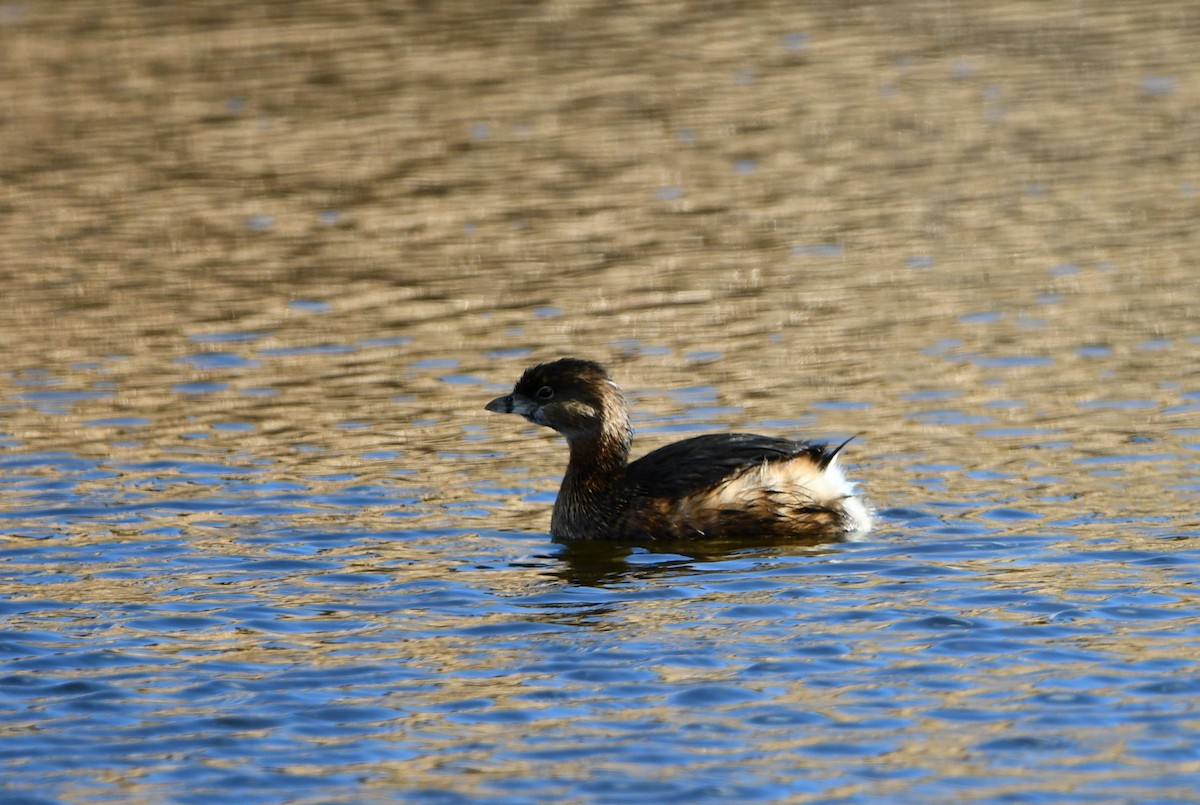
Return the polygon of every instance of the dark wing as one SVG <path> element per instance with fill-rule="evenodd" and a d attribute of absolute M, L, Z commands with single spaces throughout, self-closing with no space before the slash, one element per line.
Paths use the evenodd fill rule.
<path fill-rule="evenodd" d="M 824 468 L 830 463 L 844 444 L 831 448 L 822 443 L 807 443 L 754 434 L 732 433 L 703 435 L 677 442 L 655 450 L 630 464 L 627 469 L 627 483 L 642 495 L 649 497 L 677 499 L 712 488 L 725 479 L 739 474 L 749 467 L 766 462 L 789 460 L 805 454 L 819 467 Z"/>

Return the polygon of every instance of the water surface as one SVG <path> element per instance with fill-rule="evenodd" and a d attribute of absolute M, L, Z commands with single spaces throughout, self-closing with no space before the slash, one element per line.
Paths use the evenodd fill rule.
<path fill-rule="evenodd" d="M 1190 803 L 1200 785 L 1200 557 L 1195 546 L 1198 473 L 1196 142 L 1198 15 L 1173 4 L 850 6 L 843 3 L 438 5 L 169 6 L 133 2 L 22 4 L 0 9 L 4 172 L 0 401 L 0 785 L 6 802 L 384 802 Z M 843 456 L 879 514 L 875 531 L 849 543 L 562 548 L 545 532 L 566 449 L 552 433 L 482 411 L 529 363 L 570 353 L 607 362 L 635 406 L 636 453 L 698 432 L 734 429 L 852 441 Z"/>

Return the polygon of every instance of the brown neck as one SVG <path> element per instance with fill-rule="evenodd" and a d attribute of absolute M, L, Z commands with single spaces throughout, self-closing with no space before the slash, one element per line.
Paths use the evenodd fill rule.
<path fill-rule="evenodd" d="M 554 508 L 552 527 L 556 537 L 589 538 L 605 530 L 608 521 L 619 514 L 616 510 L 625 468 L 628 462 L 632 439 L 632 431 L 622 403 L 605 413 L 600 430 L 568 435 L 569 461 Z"/>
<path fill-rule="evenodd" d="M 567 473 L 583 477 L 599 474 L 610 477 L 624 469 L 628 462 L 632 440 L 632 430 L 623 404 L 605 410 L 601 419 L 601 425 L 597 430 L 572 434 L 567 437 L 570 455 Z"/>

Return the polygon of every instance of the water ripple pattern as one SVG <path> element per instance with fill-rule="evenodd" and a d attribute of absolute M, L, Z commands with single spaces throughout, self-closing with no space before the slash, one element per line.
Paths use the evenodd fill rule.
<path fill-rule="evenodd" d="M 1199 353 L 1199 15 L 1193 3 L 836 3 L 476 2 L 172 3 L 0 3 L 0 254 L 0 803 L 88 803 L 501 803 L 1099 804 L 1180 805 L 1200 800 Z M 840 457 L 877 512 L 878 526 L 862 539 L 838 544 L 555 546 L 546 534 L 566 451 L 556 434 L 482 409 L 530 364 L 566 354 L 605 362 L 631 401 L 636 454 L 701 432 L 748 431 L 849 442 Z"/>
<path fill-rule="evenodd" d="M 882 511 L 880 535 L 867 541 L 813 548 L 741 548 L 697 554 L 552 547 L 541 533 L 346 527 L 379 502 L 379 491 L 363 484 L 326 496 L 284 485 L 244 502 L 247 467 L 194 461 L 122 465 L 10 452 L 2 464 L 6 489 L 24 488 L 27 502 L 5 513 L 22 528 L 2 552 L 1 692 L 7 704 L 1 743 L 10 795 L 210 800 L 234 786 L 250 801 L 323 801 L 353 787 L 414 802 L 562 800 L 615 801 L 814 801 L 862 797 L 948 803 L 965 785 L 999 802 L 1014 796 L 1106 801 L 1140 799 L 1151 783 L 1162 801 L 1186 801 L 1200 724 L 1193 705 L 1200 686 L 1197 550 L 1188 541 L 1143 527 L 1140 539 L 1082 538 L 1079 526 L 1029 527 L 1033 514 L 1010 506 L 987 507 L 960 527 L 931 508 Z M 147 474 L 205 490 L 197 499 L 147 495 Z M 320 529 L 304 522 L 322 506 L 344 522 Z M 82 484 L 96 488 L 63 501 L 63 488 Z M 30 474 L 56 477 L 54 484 L 31 484 Z"/>

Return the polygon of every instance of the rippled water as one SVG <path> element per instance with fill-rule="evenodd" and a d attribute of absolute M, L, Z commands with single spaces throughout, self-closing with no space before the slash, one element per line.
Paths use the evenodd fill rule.
<path fill-rule="evenodd" d="M 543 531 L 559 461 L 542 471 L 497 450 L 503 425 L 461 423 L 459 439 L 418 460 L 390 450 L 337 456 L 301 445 L 282 458 L 229 449 L 252 428 L 212 425 L 174 448 L 146 449 L 136 438 L 153 424 L 133 416 L 90 421 L 112 440 L 106 458 L 33 448 L 10 436 L 0 466 L 5 493 L 0 694 L 7 702 L 1 741 L 8 795 L 22 801 L 118 799 L 210 801 L 235 788 L 248 801 L 782 801 L 979 801 L 1184 802 L 1193 799 L 1196 780 L 1200 560 L 1184 516 L 1196 479 L 1189 438 L 1131 440 L 1123 453 L 1090 456 L 1069 431 L 1027 416 L 1022 427 L 995 428 L 995 418 L 948 407 L 945 395 L 912 394 L 908 419 L 955 437 L 1025 441 L 1020 465 L 1002 471 L 972 454 L 878 455 L 866 436 L 854 448 L 880 509 L 880 527 L 864 541 L 838 545 L 710 548 L 694 554 L 553 547 Z M 642 432 L 663 434 L 741 419 L 737 405 L 713 406 L 715 391 L 694 388 L 675 396 L 676 414 L 642 418 Z M 419 467 L 430 460 L 452 465 L 463 487 L 454 499 L 423 484 Z M 874 406 L 811 405 L 817 431 L 827 416 L 872 420 Z M 482 403 L 493 385 L 445 375 L 448 393 Z M 496 527 L 512 508 L 527 509 L 535 528 Z M 53 398 L 54 417 L 70 417 L 76 393 Z M 1139 486 L 1160 487 L 1155 501 L 1132 501 L 1126 492 Z M 562 452 L 550 439 L 520 435 L 548 457 Z M 249 347 L 244 361 L 273 360 Z M 178 391 L 184 410 L 195 391 Z M 499 461 L 516 471 L 484 470 Z"/>
<path fill-rule="evenodd" d="M 1199 16 L 1177 3 L 849 7 L 846 3 L 437 5 L 173 6 L 127 0 L 105 4 L 20 4 L 0 8 L 3 181 L 0 412 L 0 791 L 4 802 L 404 802 L 1189 803 L 1200 788 L 1200 560 L 1195 543 L 1200 449 L 1196 259 Z M 482 410 L 529 363 L 566 353 L 606 361 L 635 406 L 636 453 L 697 432 L 731 429 L 852 440 L 844 458 L 878 513 L 877 529 L 854 543 L 557 547 L 545 533 L 566 450 L 553 434 Z"/>

